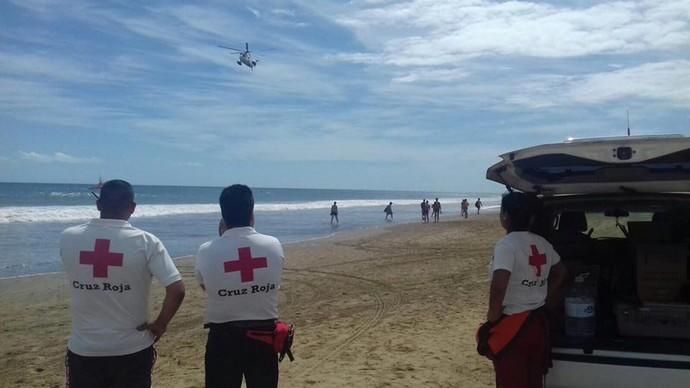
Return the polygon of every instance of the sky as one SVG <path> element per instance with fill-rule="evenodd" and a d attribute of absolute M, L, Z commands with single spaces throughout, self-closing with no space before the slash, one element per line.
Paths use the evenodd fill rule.
<path fill-rule="evenodd" d="M 241 182 L 251 186 L 456 191 L 501 191 L 501 187 L 485 179 L 486 170 L 503 153 L 532 145 L 576 138 L 625 135 L 628 110 L 633 135 L 690 134 L 690 1 L 494 1 L 482 0 L 240 1 L 172 2 L 13 0 L 0 2 L 0 181 L 85 183 L 120 177 L 136 184 L 221 186 Z M 254 70 L 235 64 L 238 56 L 217 46 L 242 47 L 246 41 L 259 63 Z"/>

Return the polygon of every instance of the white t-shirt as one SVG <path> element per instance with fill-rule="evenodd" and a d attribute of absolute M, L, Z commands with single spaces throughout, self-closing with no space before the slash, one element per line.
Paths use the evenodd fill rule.
<path fill-rule="evenodd" d="M 205 322 L 216 323 L 249 320 L 278 319 L 278 289 L 280 289 L 284 258 L 282 246 L 276 238 L 258 233 L 251 227 L 230 228 L 220 237 L 201 245 L 197 254 L 196 275 L 198 282 L 205 287 L 208 299 Z"/>
<path fill-rule="evenodd" d="M 544 305 L 548 289 L 548 277 L 552 266 L 560 262 L 560 257 L 549 242 L 539 235 L 524 231 L 510 233 L 496 244 L 493 258 L 491 262 L 491 272 L 501 269 L 511 272 L 510 279 L 503 303 L 503 314 L 510 315 L 536 309 Z"/>
<path fill-rule="evenodd" d="M 72 296 L 72 331 L 67 347 L 74 353 L 84 356 L 112 356 L 132 354 L 153 345 L 153 338 L 149 331 L 137 331 L 136 327 L 148 321 L 151 278 L 155 277 L 164 287 L 182 279 L 164 246 L 157 237 L 130 225 L 127 221 L 111 219 L 94 219 L 88 223 L 66 229 L 62 234 L 60 252 Z"/>

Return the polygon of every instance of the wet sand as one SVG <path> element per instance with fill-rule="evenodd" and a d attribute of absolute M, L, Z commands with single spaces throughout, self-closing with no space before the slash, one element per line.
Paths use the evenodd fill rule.
<path fill-rule="evenodd" d="M 434 224 L 414 224 L 394 226 L 371 232 L 345 235 L 286 246 L 286 265 L 280 301 L 281 319 L 296 324 L 295 362 L 281 362 L 280 385 L 286 387 L 471 387 L 493 386 L 493 373 L 490 363 L 475 353 L 474 332 L 485 315 L 488 290 L 487 266 L 494 242 L 503 234 L 495 214 Z M 0 320 L 2 324 L 0 340 L 0 387 L 64 387 L 64 354 L 70 327 L 68 291 L 62 274 L 0 280 Z M 204 296 L 193 279 L 193 261 L 191 257 L 177 261 L 187 286 L 186 300 L 157 347 L 159 356 L 154 372 L 154 387 L 203 387 L 203 360 L 206 332 L 202 327 Z M 158 312 L 163 289 L 154 284 L 155 294 L 153 312 Z"/>

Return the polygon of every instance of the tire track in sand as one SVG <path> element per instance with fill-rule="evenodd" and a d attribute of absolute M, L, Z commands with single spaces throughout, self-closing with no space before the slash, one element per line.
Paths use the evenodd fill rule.
<path fill-rule="evenodd" d="M 315 274 L 335 278 L 349 282 L 369 285 L 368 290 L 373 297 L 376 303 L 376 308 L 373 316 L 354 329 L 347 337 L 335 346 L 325 355 L 321 356 L 303 371 L 303 375 L 307 376 L 324 363 L 332 359 L 341 353 L 351 344 L 380 323 L 386 313 L 395 310 L 402 303 L 402 295 L 393 287 L 386 283 L 358 276 L 333 272 L 304 269 L 291 269 L 285 268 L 284 271 L 299 274 Z M 386 304 L 385 295 L 382 295 L 381 289 L 392 292 L 393 300 Z"/>
<path fill-rule="evenodd" d="M 294 285 L 298 285 L 304 287 L 304 289 L 300 290 L 300 301 L 319 296 L 319 287 L 312 282 L 307 280 L 300 279 L 296 277 L 285 276 L 283 279 L 283 284 L 293 283 Z M 283 308 L 290 306 L 296 303 L 296 299 L 294 295 L 296 287 L 292 286 L 284 288 L 282 286 L 280 292 L 283 293 L 285 297 L 285 304 L 282 304 Z M 301 275 L 298 273 L 291 272 L 291 273 L 285 275 Z M 288 269 L 284 269 L 284 271 L 289 271 Z"/>

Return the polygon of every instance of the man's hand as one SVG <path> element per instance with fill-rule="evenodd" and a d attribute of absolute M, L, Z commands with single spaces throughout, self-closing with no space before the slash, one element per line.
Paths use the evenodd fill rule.
<path fill-rule="evenodd" d="M 146 330 L 150 331 L 154 338 L 154 343 L 158 341 L 163 335 L 166 332 L 167 328 L 166 326 L 156 322 L 150 323 L 147 322 L 137 327 L 137 330 L 142 331 Z"/>
<path fill-rule="evenodd" d="M 154 322 L 150 323 L 147 322 L 136 328 L 141 331 L 146 330 L 150 331 L 154 338 L 154 341 L 158 341 L 166 331 L 168 324 L 177 311 L 185 296 L 185 289 L 183 281 L 179 280 L 166 287 L 166 292 L 161 310 L 157 318 Z"/>
<path fill-rule="evenodd" d="M 168 329 L 167 327 L 159 323 L 154 322 L 150 323 L 146 322 L 138 326 L 136 330 L 142 331 L 146 330 L 150 331 L 153 336 L 153 343 L 158 342 L 158 341 Z"/>

